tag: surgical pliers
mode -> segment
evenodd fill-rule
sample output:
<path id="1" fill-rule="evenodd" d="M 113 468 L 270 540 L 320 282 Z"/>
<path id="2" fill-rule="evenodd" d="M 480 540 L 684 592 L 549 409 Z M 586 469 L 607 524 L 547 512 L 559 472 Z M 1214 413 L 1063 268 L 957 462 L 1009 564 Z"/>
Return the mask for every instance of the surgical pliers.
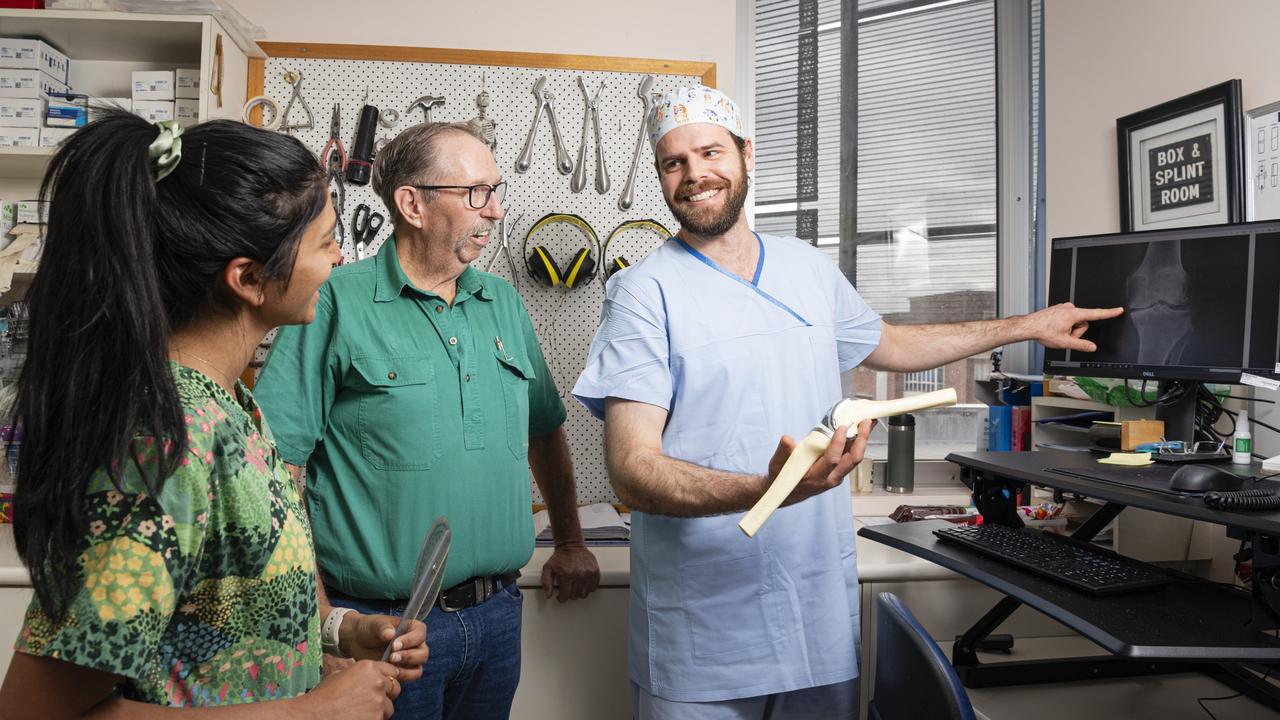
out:
<path id="1" fill-rule="evenodd" d="M 485 268 L 485 272 L 491 272 L 492 267 L 500 254 L 505 255 L 509 270 L 511 283 L 519 293 L 519 277 L 517 271 L 517 266 L 510 248 L 510 237 L 516 230 L 518 225 L 523 218 L 523 214 L 519 215 L 510 225 L 509 231 L 505 212 L 503 218 L 498 222 L 499 240 L 498 247 L 491 256 Z"/>
<path id="2" fill-rule="evenodd" d="M 340 138 L 340 105 L 335 103 L 332 115 L 329 139 L 322 153 L 321 160 L 325 163 L 328 180 L 331 186 L 337 185 L 330 191 L 337 217 L 338 248 L 345 247 L 346 233 L 343 219 L 345 215 L 345 191 L 344 172 L 347 161 L 347 155 Z"/>
<path id="3" fill-rule="evenodd" d="M 292 93 L 282 113 L 280 130 L 290 135 L 296 130 L 304 130 L 313 128 L 313 114 L 300 90 L 304 76 L 300 70 L 291 70 L 284 74 L 284 81 L 292 86 Z M 290 124 L 289 119 L 289 114 L 294 105 L 295 101 L 300 103 L 306 117 L 305 123 Z"/>

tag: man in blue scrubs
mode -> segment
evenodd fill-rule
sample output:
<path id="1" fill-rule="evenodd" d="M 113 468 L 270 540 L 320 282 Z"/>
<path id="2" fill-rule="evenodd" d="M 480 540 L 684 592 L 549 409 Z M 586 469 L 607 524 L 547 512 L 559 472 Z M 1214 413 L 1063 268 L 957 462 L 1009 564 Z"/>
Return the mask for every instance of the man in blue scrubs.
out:
<path id="1" fill-rule="evenodd" d="M 869 422 L 851 444 L 835 439 L 782 507 L 753 539 L 736 528 L 741 513 L 761 497 L 799 437 L 808 432 L 841 396 L 840 374 L 861 365 L 904 373 L 932 368 L 1022 339 L 1091 352 L 1093 344 L 1080 338 L 1089 321 L 1116 316 L 1121 310 L 1081 310 L 1065 304 L 1016 318 L 958 324 L 894 327 L 883 322 L 826 256 L 800 240 L 753 233 L 743 210 L 754 153 L 733 100 L 712 88 L 678 88 L 655 104 L 648 128 L 665 199 L 682 228 L 676 236 L 609 282 L 602 321 L 573 394 L 595 415 L 605 420 L 606 463 L 618 497 L 632 508 L 630 658 L 633 706 L 638 720 L 809 720 L 856 717 L 858 704 L 859 597 L 848 471 L 862 458 Z"/>

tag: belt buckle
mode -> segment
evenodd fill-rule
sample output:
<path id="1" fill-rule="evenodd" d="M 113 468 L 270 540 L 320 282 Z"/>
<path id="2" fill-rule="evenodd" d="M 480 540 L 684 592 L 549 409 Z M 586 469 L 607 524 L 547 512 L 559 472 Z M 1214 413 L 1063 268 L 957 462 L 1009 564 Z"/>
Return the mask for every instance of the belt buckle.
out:
<path id="1" fill-rule="evenodd" d="M 449 604 L 447 593 L 440 593 L 439 606 L 446 612 L 454 612 L 481 604 L 491 597 L 495 593 L 496 585 L 491 575 L 486 577 L 476 578 L 471 581 L 472 596 L 470 604 L 464 604 L 453 606 Z"/>
<path id="2" fill-rule="evenodd" d="M 442 593 L 439 599 L 439 605 L 443 611 L 451 613 L 456 612 L 468 606 L 464 605 L 456 606 L 451 606 L 448 601 L 446 594 Z"/>

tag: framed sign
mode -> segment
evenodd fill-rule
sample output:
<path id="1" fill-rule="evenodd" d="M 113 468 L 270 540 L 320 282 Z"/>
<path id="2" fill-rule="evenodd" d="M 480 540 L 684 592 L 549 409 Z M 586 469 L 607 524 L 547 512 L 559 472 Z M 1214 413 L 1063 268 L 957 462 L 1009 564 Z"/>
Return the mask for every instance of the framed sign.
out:
<path id="1" fill-rule="evenodd" d="M 1280 101 L 1247 111 L 1244 141 L 1246 152 L 1245 173 L 1246 197 L 1246 221 L 1280 219 Z"/>
<path id="2" fill-rule="evenodd" d="M 1232 80 L 1117 119 L 1119 176 L 1120 222 L 1122 232 L 1235 222 L 1245 219 L 1241 149 L 1241 81 Z"/>

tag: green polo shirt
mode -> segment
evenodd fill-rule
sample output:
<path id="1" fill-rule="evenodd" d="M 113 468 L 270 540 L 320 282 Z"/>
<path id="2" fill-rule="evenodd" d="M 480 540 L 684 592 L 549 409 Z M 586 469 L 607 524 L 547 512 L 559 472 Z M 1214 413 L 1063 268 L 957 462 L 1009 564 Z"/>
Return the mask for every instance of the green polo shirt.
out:
<path id="1" fill-rule="evenodd" d="M 413 287 L 399 263 L 393 238 L 375 257 L 337 268 L 320 291 L 315 320 L 308 325 L 282 327 L 256 386 L 255 396 L 274 432 L 278 448 L 286 463 L 309 466 L 307 496 L 319 564 L 326 583 L 355 598 L 408 598 L 421 542 L 436 516 L 447 516 L 454 534 L 443 587 L 477 575 L 497 574 L 524 567 L 534 550 L 527 438 L 552 433 L 567 416 L 521 299 L 507 281 L 468 267 L 457 280 L 457 293 L 452 307 L 436 294 Z"/>

